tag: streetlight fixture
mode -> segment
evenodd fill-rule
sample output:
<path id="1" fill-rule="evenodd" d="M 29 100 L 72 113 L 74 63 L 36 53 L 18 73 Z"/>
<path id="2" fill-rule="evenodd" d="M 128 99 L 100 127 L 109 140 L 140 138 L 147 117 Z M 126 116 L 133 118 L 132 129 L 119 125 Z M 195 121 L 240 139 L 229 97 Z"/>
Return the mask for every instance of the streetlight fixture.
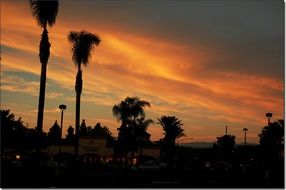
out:
<path id="1" fill-rule="evenodd" d="M 268 119 L 268 125 L 270 125 L 270 118 L 274 115 L 272 113 L 268 112 L 267 114 L 266 112 L 266 116 Z"/>
<path id="2" fill-rule="evenodd" d="M 60 131 L 59 146 L 59 156 L 61 152 L 61 146 L 62 132 L 63 118 L 63 112 L 66 108 L 66 105 L 62 104 L 58 106 L 60 107 L 59 108 L 61 111 L 61 120 Z"/>

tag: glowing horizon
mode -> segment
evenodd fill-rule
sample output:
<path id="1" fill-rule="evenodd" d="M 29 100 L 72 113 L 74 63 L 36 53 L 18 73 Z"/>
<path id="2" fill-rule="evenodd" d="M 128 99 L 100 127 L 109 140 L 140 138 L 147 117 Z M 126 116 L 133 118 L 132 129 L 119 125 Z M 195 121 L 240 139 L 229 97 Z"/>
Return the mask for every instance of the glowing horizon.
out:
<path id="1" fill-rule="evenodd" d="M 81 106 L 81 119 L 85 119 L 88 126 L 94 126 L 98 122 L 110 128 L 113 136 L 117 136 L 117 129 L 120 124 L 112 114 L 112 107 L 128 96 L 136 96 L 151 103 L 151 108 L 146 108 L 146 118 L 155 120 L 162 115 L 173 115 L 182 120 L 187 138 L 195 138 L 191 141 L 216 141 L 216 137 L 224 134 L 224 129 L 227 124 L 229 133 L 235 135 L 237 144 L 243 142 L 243 128 L 248 128 L 247 137 L 248 142 L 257 143 L 260 131 L 267 123 L 266 112 L 273 112 L 273 121 L 284 117 L 284 44 L 282 39 L 284 34 L 282 6 L 276 3 L 259 2 L 255 8 L 249 3 L 224 4 L 228 7 L 229 21 L 214 8 L 209 14 L 209 4 L 179 2 L 176 6 L 178 10 L 172 11 L 172 3 L 147 3 L 146 7 L 142 7 L 140 3 L 117 3 L 64 1 L 59 4 L 59 11 L 55 26 L 48 28 L 51 47 L 51 54 L 48 64 L 44 118 L 44 131 L 48 131 L 55 121 L 60 119 L 60 111 L 57 105 L 66 104 L 67 108 L 64 113 L 64 136 L 69 125 L 74 127 L 75 113 L 75 94 L 74 87 L 76 68 L 71 58 L 70 45 L 67 40 L 68 31 L 78 31 L 83 29 L 99 35 L 102 40 L 101 44 L 95 48 L 88 66 L 83 69 L 83 88 Z M 1 72 L 1 109 L 9 109 L 31 127 L 35 127 L 37 118 L 40 66 L 38 54 L 38 47 L 42 30 L 31 15 L 28 2 L 18 1 L 3 1 L 1 16 L 2 35 L 1 40 L 2 51 Z M 163 131 L 157 123 L 148 128 L 152 141 L 163 137 Z M 194 11 L 198 7 L 205 11 L 205 17 L 218 20 L 216 24 L 200 17 L 198 12 Z M 250 19 L 237 15 L 242 8 Z M 263 14 L 269 19 L 261 23 L 256 23 Z M 91 13 L 92 6 L 99 9 Z M 162 10 L 161 15 L 157 15 L 158 10 Z M 133 15 L 137 15 L 137 20 L 133 20 Z M 170 28 L 164 31 L 168 23 Z M 125 6 L 131 8 L 124 11 Z M 174 16 L 169 16 L 170 10 Z M 122 23 L 116 22 L 122 18 Z"/>

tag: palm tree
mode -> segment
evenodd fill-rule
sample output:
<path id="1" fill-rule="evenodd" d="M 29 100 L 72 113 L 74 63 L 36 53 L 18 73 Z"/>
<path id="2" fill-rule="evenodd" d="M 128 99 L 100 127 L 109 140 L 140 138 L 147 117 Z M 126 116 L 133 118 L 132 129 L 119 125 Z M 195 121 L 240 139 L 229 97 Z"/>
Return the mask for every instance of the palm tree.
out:
<path id="1" fill-rule="evenodd" d="M 127 102 L 126 101 L 122 101 L 118 104 L 113 106 L 112 110 L 113 114 L 113 116 L 117 118 L 118 121 L 121 121 L 121 125 L 119 129 L 118 127 L 118 130 L 125 128 L 128 126 L 128 119 L 130 116 L 129 106 Z"/>
<path id="2" fill-rule="evenodd" d="M 41 65 L 40 89 L 39 94 L 38 115 L 37 120 L 37 130 L 40 134 L 42 131 L 43 121 L 44 109 L 45 95 L 46 77 L 47 65 L 50 53 L 50 45 L 48 35 L 47 26 L 49 25 L 51 27 L 55 24 L 58 11 L 58 7 L 59 5 L 58 0 L 45 1 L 37 0 L 30 0 L 30 6 L 33 16 L 37 21 L 38 25 L 43 28 L 43 30 L 39 48 L 39 54 Z"/>
<path id="3" fill-rule="evenodd" d="M 246 146 L 246 134 L 248 130 L 249 129 L 245 128 L 243 129 L 244 133 L 244 143 Z"/>
<path id="4" fill-rule="evenodd" d="M 170 144 L 174 146 L 175 146 L 175 143 L 176 139 L 181 138 L 179 137 L 185 136 L 184 131 L 185 130 L 180 127 L 184 124 L 176 117 L 174 116 L 161 116 L 161 118 L 157 118 L 159 122 L 156 123 L 160 124 L 163 128 L 165 136 L 165 142 Z"/>
<path id="5" fill-rule="evenodd" d="M 123 149 L 119 152 L 126 154 L 128 151 L 132 150 L 132 157 L 134 157 L 134 152 L 137 147 L 135 142 L 136 138 L 135 133 L 135 128 L 137 127 L 136 120 L 136 119 L 145 118 L 145 114 L 144 107 L 149 106 L 147 107 L 151 107 L 150 103 L 139 98 L 137 97 L 126 97 L 125 100 L 116 105 L 114 105 L 112 110 L 114 117 L 116 117 L 118 121 L 121 121 L 121 126 L 117 129 L 119 130 L 118 137 L 119 145 L 120 149 Z"/>
<path id="6" fill-rule="evenodd" d="M 145 142 L 150 139 L 150 134 L 149 134 L 146 132 L 148 128 L 152 123 L 153 125 L 153 121 L 154 120 L 150 119 L 145 120 L 145 118 L 140 118 L 139 120 L 138 118 L 136 122 L 138 127 L 137 126 L 136 134 L 137 142 L 139 146 L 139 155 L 141 158 L 142 154 L 142 147 L 144 143 Z M 147 138 L 149 139 L 146 139 Z"/>
<path id="7" fill-rule="evenodd" d="M 113 112 L 114 117 L 116 117 L 120 122 L 121 120 L 122 124 L 121 126 L 125 127 L 132 126 L 133 121 L 135 123 L 137 118 L 145 118 L 145 114 L 144 107 L 146 106 L 151 107 L 150 103 L 146 101 L 142 100 L 139 99 L 141 98 L 135 97 L 128 97 L 123 101 L 122 101 L 118 104 L 113 106 L 112 112 Z"/>
<path id="8" fill-rule="evenodd" d="M 157 118 L 159 122 L 156 123 L 160 124 L 163 127 L 164 133 L 165 134 L 164 141 L 165 146 L 166 150 L 166 156 L 168 160 L 169 164 L 169 166 L 173 164 L 174 160 L 174 155 L 175 143 L 176 139 L 178 139 L 181 137 L 185 136 L 184 131 L 184 129 L 180 128 L 184 125 L 183 124 L 177 117 L 173 116 L 161 116 L 161 118 Z"/>
<path id="9" fill-rule="evenodd" d="M 73 31 L 69 33 L 68 37 L 68 41 L 71 43 L 72 47 L 72 51 L 73 55 L 72 58 L 75 64 L 78 69 L 75 85 L 76 97 L 76 119 L 75 123 L 76 129 L 76 137 L 75 152 L 76 158 L 78 155 L 79 132 L 80 118 L 80 101 L 83 83 L 81 66 L 82 64 L 85 66 L 87 65 L 91 56 L 92 51 L 95 44 L 95 46 L 99 45 L 100 41 L 100 37 L 96 35 L 85 31 L 75 32 Z"/>

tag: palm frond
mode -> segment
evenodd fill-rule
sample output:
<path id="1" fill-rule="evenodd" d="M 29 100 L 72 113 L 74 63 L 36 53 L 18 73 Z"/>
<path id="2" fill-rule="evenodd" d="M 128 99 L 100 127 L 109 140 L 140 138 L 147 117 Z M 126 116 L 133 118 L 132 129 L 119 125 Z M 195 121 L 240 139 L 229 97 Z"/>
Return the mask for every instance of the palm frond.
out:
<path id="1" fill-rule="evenodd" d="M 71 43 L 72 47 L 72 51 L 73 55 L 72 58 L 76 65 L 77 66 L 80 68 L 81 64 L 85 65 L 86 66 L 89 61 L 90 57 L 91 59 L 93 48 L 94 50 L 94 44 L 95 46 L 99 45 L 100 41 L 101 41 L 99 37 L 99 36 L 96 35 L 85 31 L 76 32 L 72 31 L 68 34 L 68 41 Z"/>
<path id="2" fill-rule="evenodd" d="M 114 105 L 112 109 L 113 116 L 116 117 L 119 121 L 121 117 L 120 116 L 120 109 L 118 105 Z"/>
<path id="3" fill-rule="evenodd" d="M 174 141 L 174 140 L 183 136 L 185 136 L 184 131 L 185 130 L 180 127 L 183 125 L 179 119 L 174 116 L 161 116 L 161 117 L 156 119 L 158 120 L 157 124 L 160 124 L 162 127 L 165 135 L 165 139 L 169 140 L 170 141 Z"/>
<path id="4" fill-rule="evenodd" d="M 38 24 L 39 25 L 44 28 L 48 25 L 52 27 L 55 24 L 58 11 L 59 4 L 58 0 L 48 0 L 50 1 L 44 0 L 30 0 L 30 6 L 33 17 L 35 18 Z"/>

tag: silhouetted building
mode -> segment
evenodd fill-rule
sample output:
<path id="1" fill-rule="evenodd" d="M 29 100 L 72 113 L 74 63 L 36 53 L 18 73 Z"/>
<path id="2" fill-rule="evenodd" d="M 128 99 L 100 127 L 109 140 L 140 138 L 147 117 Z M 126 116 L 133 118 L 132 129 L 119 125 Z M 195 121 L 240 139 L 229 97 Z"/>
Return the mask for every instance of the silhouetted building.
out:
<path id="1" fill-rule="evenodd" d="M 107 139 L 103 137 L 91 136 L 80 136 L 79 141 L 79 147 L 78 151 L 80 158 L 82 157 L 86 157 L 86 155 L 90 155 L 87 157 L 93 157 L 100 160 L 107 157 L 108 156 L 113 155 L 113 147 L 109 145 Z M 59 149 L 58 145 L 50 145 L 45 149 L 42 151 L 47 152 L 50 157 L 52 157 L 59 153 Z M 67 153 L 74 154 L 74 144 L 62 144 L 61 152 L 63 153 Z"/>
<path id="2" fill-rule="evenodd" d="M 105 137 L 91 136 L 80 136 L 79 141 L 79 147 L 78 151 L 81 162 L 86 163 L 107 162 L 113 159 L 114 155 L 114 149 L 112 145 L 108 143 L 108 141 Z M 135 153 L 135 157 L 142 155 L 146 156 L 150 156 L 154 158 L 160 158 L 161 151 L 159 146 L 149 141 L 149 143 L 145 143 L 142 147 L 142 149 L 141 149 L 136 152 Z M 58 155 L 59 151 L 59 146 L 56 144 L 52 144 L 43 149 L 42 151 L 46 152 L 52 160 L 53 159 Z M 65 143 L 63 143 L 61 147 L 61 153 L 64 154 L 74 154 L 74 144 L 70 143 L 69 144 Z M 131 158 L 131 152 L 127 155 L 127 159 Z"/>

